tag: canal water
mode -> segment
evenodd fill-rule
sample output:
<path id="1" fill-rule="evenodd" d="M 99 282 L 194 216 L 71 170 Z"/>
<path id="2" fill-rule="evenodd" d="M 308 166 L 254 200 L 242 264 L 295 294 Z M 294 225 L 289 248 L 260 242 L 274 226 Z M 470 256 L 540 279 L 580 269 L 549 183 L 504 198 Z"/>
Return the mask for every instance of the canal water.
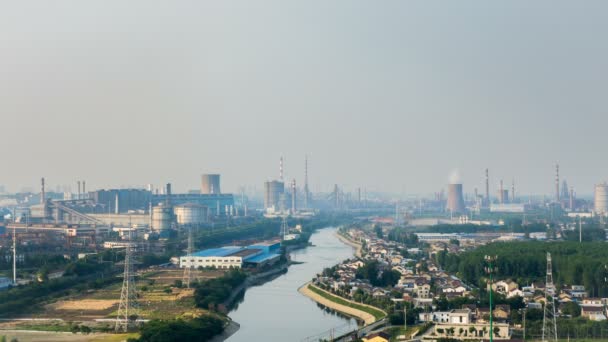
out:
<path id="1" fill-rule="evenodd" d="M 291 252 L 292 260 L 303 263 L 290 266 L 287 272 L 265 284 L 247 289 L 241 303 L 228 315 L 236 322 L 240 324 L 240 329 L 226 341 L 230 342 L 269 341 L 317 341 L 321 338 L 329 338 L 331 331 L 335 335 L 354 330 L 357 326 L 356 320 L 345 317 L 322 307 L 310 299 L 302 295 L 297 291 L 300 286 L 309 281 L 326 267 L 331 267 L 354 255 L 354 249 L 340 241 L 335 235 L 336 228 L 327 228 L 315 231 L 310 240 L 313 246 Z"/>

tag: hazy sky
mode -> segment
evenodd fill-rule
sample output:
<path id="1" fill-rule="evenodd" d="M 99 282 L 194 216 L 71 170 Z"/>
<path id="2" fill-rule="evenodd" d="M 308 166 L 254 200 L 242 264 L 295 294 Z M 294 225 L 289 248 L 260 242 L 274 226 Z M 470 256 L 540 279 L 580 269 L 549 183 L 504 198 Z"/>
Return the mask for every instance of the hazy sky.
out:
<path id="1" fill-rule="evenodd" d="M 313 189 L 338 183 L 348 187 L 426 194 L 444 187 L 452 170 L 459 168 L 466 192 L 483 185 L 483 169 L 489 166 L 494 186 L 502 176 L 508 184 L 514 177 L 521 193 L 552 193 L 554 162 L 560 161 L 563 175 L 579 193 L 591 193 L 593 184 L 608 178 L 608 159 L 605 154 L 608 122 L 608 1 L 427 1 L 283 0 L 269 1 L 144 1 L 13 1 L 0 4 L 0 95 L 2 166 L 0 181 L 14 191 L 23 186 L 38 187 L 39 178 L 45 175 L 51 187 L 86 178 L 89 188 L 171 182 L 178 191 L 198 187 L 201 172 L 221 172 L 223 190 L 233 190 L 245 184 L 261 187 L 264 181 L 278 176 L 278 156 L 285 155 L 286 176 L 302 182 L 305 153 L 310 154 L 310 177 Z"/>

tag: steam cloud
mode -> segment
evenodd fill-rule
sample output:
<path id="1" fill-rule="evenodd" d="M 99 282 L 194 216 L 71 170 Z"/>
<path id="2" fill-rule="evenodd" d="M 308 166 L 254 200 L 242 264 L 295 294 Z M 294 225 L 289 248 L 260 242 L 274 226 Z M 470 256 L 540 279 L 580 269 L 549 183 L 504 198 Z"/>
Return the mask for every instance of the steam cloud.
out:
<path id="1" fill-rule="evenodd" d="M 457 169 L 453 169 L 450 174 L 449 177 L 449 184 L 458 184 L 462 183 L 460 173 L 461 172 Z"/>

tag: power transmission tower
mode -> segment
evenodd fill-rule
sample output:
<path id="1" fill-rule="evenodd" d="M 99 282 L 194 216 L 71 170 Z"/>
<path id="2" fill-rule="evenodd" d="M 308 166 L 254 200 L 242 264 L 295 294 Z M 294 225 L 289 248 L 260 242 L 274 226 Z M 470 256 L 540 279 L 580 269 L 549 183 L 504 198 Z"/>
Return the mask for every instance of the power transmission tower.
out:
<path id="1" fill-rule="evenodd" d="M 287 216 L 285 215 L 284 214 L 282 218 L 281 233 L 282 239 L 285 240 L 288 231 L 287 220 Z"/>
<path id="2" fill-rule="evenodd" d="M 192 270 L 195 266 L 193 262 L 191 261 L 187 263 L 184 269 L 183 279 L 183 283 L 185 284 L 187 288 L 190 288 L 190 284 L 194 281 L 194 276 Z M 192 226 L 190 226 L 189 229 L 188 236 L 188 240 L 187 257 L 189 258 L 192 256 L 193 252 L 193 239 Z"/>
<path id="3" fill-rule="evenodd" d="M 556 290 L 553 282 L 552 269 L 552 263 L 551 254 L 547 252 L 547 267 L 545 291 L 545 299 L 543 323 L 542 334 L 542 341 L 553 341 L 557 342 L 557 330 L 555 310 L 555 300 Z"/>
<path id="4" fill-rule="evenodd" d="M 127 332 L 131 326 L 135 325 L 138 314 L 138 308 L 136 288 L 136 284 L 134 280 L 133 269 L 133 243 L 129 237 L 125 252 L 124 269 L 123 284 L 121 292 L 121 296 L 116 323 L 115 329 L 118 333 L 120 331 Z"/>

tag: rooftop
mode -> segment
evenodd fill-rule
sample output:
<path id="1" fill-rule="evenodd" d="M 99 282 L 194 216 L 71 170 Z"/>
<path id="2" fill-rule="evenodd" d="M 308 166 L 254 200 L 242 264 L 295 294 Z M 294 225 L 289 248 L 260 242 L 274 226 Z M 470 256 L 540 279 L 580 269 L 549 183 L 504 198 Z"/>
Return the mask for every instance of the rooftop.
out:
<path id="1" fill-rule="evenodd" d="M 246 248 L 235 246 L 228 246 L 226 247 L 216 248 L 199 251 L 192 254 L 193 256 L 198 257 L 224 257 L 238 252 L 245 249 Z"/>

